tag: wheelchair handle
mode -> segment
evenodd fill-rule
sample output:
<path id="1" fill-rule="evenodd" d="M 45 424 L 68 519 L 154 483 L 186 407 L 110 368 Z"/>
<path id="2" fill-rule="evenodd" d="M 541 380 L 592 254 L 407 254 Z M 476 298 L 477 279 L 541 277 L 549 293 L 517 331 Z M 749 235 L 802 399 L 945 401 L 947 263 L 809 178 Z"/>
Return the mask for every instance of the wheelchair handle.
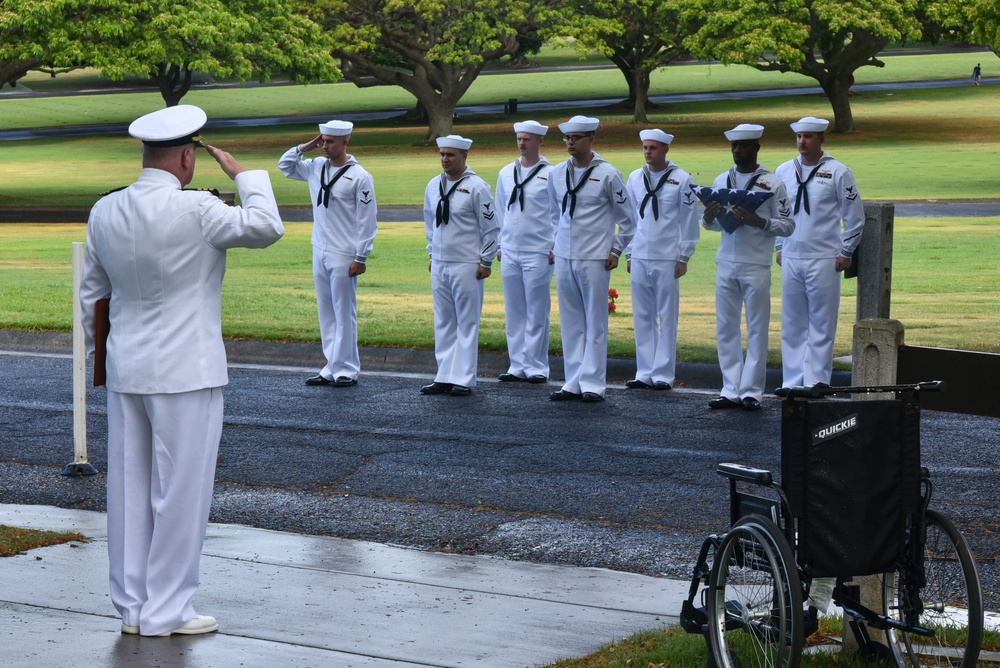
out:
<path id="1" fill-rule="evenodd" d="M 858 393 L 921 392 L 945 392 L 948 384 L 944 381 L 936 380 L 909 384 L 870 386 L 860 386 L 834 387 L 821 383 L 811 386 L 782 387 L 775 390 L 775 395 L 788 399 L 803 398 L 817 398 L 842 393 Z"/>

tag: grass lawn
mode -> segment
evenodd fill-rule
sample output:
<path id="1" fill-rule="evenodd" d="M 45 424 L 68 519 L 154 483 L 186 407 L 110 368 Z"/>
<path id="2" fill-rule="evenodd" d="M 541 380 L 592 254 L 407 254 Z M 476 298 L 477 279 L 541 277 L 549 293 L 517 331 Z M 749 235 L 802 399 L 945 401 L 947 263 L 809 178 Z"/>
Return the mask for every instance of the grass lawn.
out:
<path id="1" fill-rule="evenodd" d="M 1000 236 L 994 232 L 1000 218 L 958 219 L 897 219 L 895 223 L 892 316 L 905 324 L 907 344 L 1000 352 L 1000 324 L 995 306 L 1000 299 Z M 318 341 L 315 300 L 311 276 L 310 223 L 290 223 L 284 240 L 267 250 L 231 250 L 224 287 L 223 326 L 226 337 L 295 341 Z M 432 307 L 423 225 L 414 223 L 383 223 L 366 273 L 359 278 L 359 336 L 363 346 L 432 348 L 433 344 Z M 85 225 L 0 224 L 0 328 L 31 330 L 69 330 L 71 326 L 71 242 L 85 239 Z M 678 359 L 687 362 L 715 362 L 714 256 L 719 234 L 704 232 L 681 288 Z M 629 278 L 622 266 L 612 274 L 611 284 L 619 293 L 617 312 L 611 315 L 609 350 L 611 357 L 634 357 Z M 502 286 L 498 269 L 487 281 L 480 342 L 483 350 L 505 351 Z M 855 304 L 855 281 L 845 281 L 836 349 L 837 356 L 850 354 Z M 780 364 L 780 268 L 775 268 L 772 284 L 772 313 L 769 365 Z M 553 300 L 551 351 L 559 352 L 558 302 Z"/>
<path id="2" fill-rule="evenodd" d="M 0 558 L 19 554 L 31 549 L 69 542 L 87 542 L 88 540 L 85 535 L 75 532 L 58 532 L 34 530 L 0 525 Z"/>

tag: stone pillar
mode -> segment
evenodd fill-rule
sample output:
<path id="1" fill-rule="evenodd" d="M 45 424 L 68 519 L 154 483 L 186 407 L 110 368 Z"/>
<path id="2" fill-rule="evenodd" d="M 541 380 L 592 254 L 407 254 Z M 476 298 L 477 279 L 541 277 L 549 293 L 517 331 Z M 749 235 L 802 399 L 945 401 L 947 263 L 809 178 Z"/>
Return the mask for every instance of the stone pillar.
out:
<path id="1" fill-rule="evenodd" d="M 896 372 L 899 347 L 903 344 L 904 328 L 901 322 L 885 318 L 871 318 L 857 321 L 854 328 L 852 383 L 858 386 L 891 385 L 896 383 Z M 859 586 L 861 603 L 871 609 L 879 612 L 882 608 L 882 584 L 879 576 L 853 577 L 853 583 Z M 845 614 L 843 620 L 843 638 L 842 653 L 852 657 L 858 649 L 858 643 L 849 626 L 849 617 Z M 855 394 L 853 400 L 875 400 L 885 398 L 882 394 Z M 884 643 L 883 631 L 868 628 L 873 640 Z M 859 283 L 859 305 L 861 287 Z"/>
<path id="2" fill-rule="evenodd" d="M 865 222 L 861 240 L 856 257 L 858 281 L 856 304 L 856 321 L 871 318 L 890 318 L 892 253 L 892 245 L 894 225 L 894 204 L 882 202 L 867 202 L 864 204 Z"/>

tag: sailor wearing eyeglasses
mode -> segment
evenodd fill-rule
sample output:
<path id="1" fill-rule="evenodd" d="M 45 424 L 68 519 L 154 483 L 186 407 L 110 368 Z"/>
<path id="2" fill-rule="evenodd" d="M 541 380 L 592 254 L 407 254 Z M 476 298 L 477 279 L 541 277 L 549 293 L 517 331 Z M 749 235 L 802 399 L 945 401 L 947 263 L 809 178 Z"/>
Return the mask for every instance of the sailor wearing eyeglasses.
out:
<path id="1" fill-rule="evenodd" d="M 619 258 L 632 239 L 637 225 L 636 211 L 621 173 L 597 154 L 592 148 L 599 122 L 596 118 L 576 116 L 560 125 L 570 158 L 551 169 L 548 184 L 551 205 L 558 215 L 554 247 L 556 262 L 556 280 L 564 360 L 565 380 L 562 388 L 549 396 L 552 401 L 580 400 L 587 403 L 603 402 L 606 388 L 608 321 L 607 300 L 611 271 L 618 266 Z"/>

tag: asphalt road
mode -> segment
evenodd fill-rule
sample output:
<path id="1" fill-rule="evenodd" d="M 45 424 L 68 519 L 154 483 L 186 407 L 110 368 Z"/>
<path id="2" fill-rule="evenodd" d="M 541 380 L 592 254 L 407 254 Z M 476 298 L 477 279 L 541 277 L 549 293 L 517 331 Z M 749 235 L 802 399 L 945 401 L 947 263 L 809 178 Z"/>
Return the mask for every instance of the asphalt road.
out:
<path id="1" fill-rule="evenodd" d="M 553 387 L 483 381 L 470 398 L 425 397 L 417 393 L 427 374 L 364 373 L 358 386 L 346 389 L 305 387 L 302 381 L 311 370 L 277 366 L 232 368 L 211 520 L 301 533 L 355 538 L 433 550 L 494 555 L 519 560 L 592 566 L 686 579 L 704 536 L 727 529 L 728 500 L 725 482 L 713 472 L 717 462 L 732 461 L 779 471 L 780 413 L 778 400 L 769 397 L 762 412 L 708 411 L 706 402 L 715 392 L 688 390 L 660 393 L 611 388 L 603 405 L 552 403 L 546 397 Z M 58 474 L 73 459 L 71 361 L 67 356 L 0 353 L 0 503 L 40 504 L 92 510 L 104 510 L 105 476 L 67 477 Z M 995 459 L 1000 439 L 1000 420 L 925 411 L 922 419 L 923 463 L 934 473 L 934 505 L 957 521 L 979 559 L 989 609 L 1000 610 L 1000 529 Z M 100 471 L 105 471 L 106 417 L 104 391 L 88 391 L 89 461 Z"/>

